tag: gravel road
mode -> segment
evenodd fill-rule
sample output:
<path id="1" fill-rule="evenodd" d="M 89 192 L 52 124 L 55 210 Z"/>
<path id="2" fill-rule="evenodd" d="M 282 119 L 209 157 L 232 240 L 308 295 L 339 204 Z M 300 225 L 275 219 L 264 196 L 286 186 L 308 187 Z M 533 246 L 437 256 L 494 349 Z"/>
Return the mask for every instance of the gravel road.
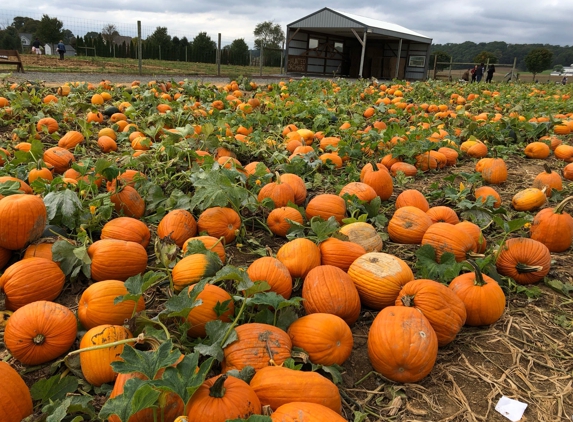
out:
<path id="1" fill-rule="evenodd" d="M 14 72 L 7 80 L 12 82 L 31 81 L 39 81 L 43 82 L 47 85 L 59 85 L 68 82 L 85 82 L 97 84 L 103 80 L 108 80 L 115 84 L 129 84 L 133 81 L 138 80 L 143 84 L 155 80 L 163 80 L 168 81 L 172 79 L 178 81 L 186 79 L 199 81 L 209 84 L 225 84 L 229 82 L 229 77 L 205 76 L 167 75 L 146 75 L 124 74 L 102 73 L 60 73 L 34 72 L 18 73 Z M 263 84 L 276 82 L 286 78 L 285 76 L 277 75 L 266 75 L 262 77 L 252 77 L 250 78 L 258 84 Z"/>

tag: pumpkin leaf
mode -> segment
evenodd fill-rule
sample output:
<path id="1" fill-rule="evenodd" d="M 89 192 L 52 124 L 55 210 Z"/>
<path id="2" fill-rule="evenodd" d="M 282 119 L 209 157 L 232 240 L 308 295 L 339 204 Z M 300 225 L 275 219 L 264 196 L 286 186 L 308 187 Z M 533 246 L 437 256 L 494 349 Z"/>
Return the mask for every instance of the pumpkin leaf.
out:
<path id="1" fill-rule="evenodd" d="M 75 413 L 80 413 L 86 415 L 88 420 L 92 420 L 96 419 L 96 413 L 94 407 L 89 403 L 94 398 L 90 396 L 69 396 L 63 400 L 58 400 L 51 402 L 42 408 L 42 413 L 46 418 L 46 422 L 59 422 L 65 419 L 69 415 Z M 77 416 L 73 419 L 81 421 L 85 420 L 82 416 Z"/>
<path id="2" fill-rule="evenodd" d="M 217 283 L 229 280 L 238 282 L 237 285 L 237 291 L 245 291 L 252 288 L 256 285 L 252 282 L 248 276 L 247 272 L 243 269 L 230 265 L 226 265 L 213 276 L 210 280 L 211 283 Z M 268 287 L 264 290 L 267 290 L 271 287 L 267 285 Z M 256 291 L 262 291 L 261 289 Z"/>
<path id="3" fill-rule="evenodd" d="M 121 355 L 122 360 L 113 362 L 111 365 L 115 372 L 124 373 L 139 372 L 147 376 L 148 379 L 154 379 L 160 370 L 176 363 L 182 354 L 178 350 L 172 351 L 173 345 L 171 340 L 163 342 L 156 351 L 141 351 L 134 348 L 132 346 L 126 345 Z"/>
<path id="4" fill-rule="evenodd" d="M 269 416 L 259 415 L 252 415 L 247 419 L 237 419 L 229 420 L 226 422 L 272 422 L 272 420 Z"/>
<path id="5" fill-rule="evenodd" d="M 276 326 L 286 331 L 291 324 L 298 319 L 298 315 L 296 311 L 293 307 L 288 307 L 290 308 L 283 309 L 279 311 L 278 316 L 276 320 Z"/>
<path id="6" fill-rule="evenodd" d="M 193 307 L 199 306 L 202 302 L 196 298 L 203 290 L 207 283 L 207 279 L 204 279 L 194 285 L 185 287 L 179 294 L 168 299 L 165 303 L 165 310 L 161 313 L 167 313 L 168 317 L 181 317 L 186 318 Z"/>
<path id="7" fill-rule="evenodd" d="M 75 229 L 79 227 L 81 223 L 81 213 L 83 209 L 82 203 L 78 197 L 76 192 L 68 189 L 48 193 L 43 199 L 47 210 L 47 214 L 50 224 L 59 225 L 63 225 L 71 229 Z"/>
<path id="8" fill-rule="evenodd" d="M 137 302 L 142 295 L 153 285 L 158 281 L 166 277 L 164 274 L 159 272 L 148 271 L 143 276 L 140 274 L 130 277 L 124 282 L 124 286 L 127 288 L 128 294 L 116 297 L 114 300 L 114 305 L 127 301 L 132 301 Z"/>
<path id="9" fill-rule="evenodd" d="M 530 223 L 530 220 L 525 218 L 519 218 L 507 221 L 500 216 L 496 214 L 493 218 L 494 223 L 505 233 L 511 233 L 520 230 L 525 224 Z"/>
<path id="10" fill-rule="evenodd" d="M 239 371 L 239 370 L 235 369 L 228 371 L 227 370 L 227 374 L 236 378 L 238 378 L 244 381 L 245 381 L 248 385 L 255 374 L 255 371 L 253 367 L 248 365 Z"/>
<path id="11" fill-rule="evenodd" d="M 122 422 L 127 422 L 131 415 L 141 410 L 152 407 L 156 407 L 157 400 L 162 392 L 154 389 L 150 381 L 133 378 L 126 381 L 124 386 L 124 390 L 122 394 L 106 401 L 98 415 L 101 419 L 105 419 L 112 415 L 116 415 Z"/>
<path id="12" fill-rule="evenodd" d="M 319 243 L 329 238 L 333 234 L 339 230 L 339 225 L 335 218 L 331 216 L 328 220 L 324 221 L 321 217 L 315 215 L 310 221 L 310 227 L 312 231 L 315 235 L 315 240 Z"/>
<path id="13" fill-rule="evenodd" d="M 419 273 L 417 278 L 425 278 L 435 280 L 443 283 L 447 283 L 457 276 L 460 272 L 463 264 L 456 262 L 455 257 L 452 253 L 448 252 L 443 253 L 440 258 L 440 262 L 437 262 L 435 250 L 432 245 L 426 244 L 418 249 L 415 254 L 418 259 L 416 263 L 416 268 Z"/>
<path id="14" fill-rule="evenodd" d="M 544 282 L 547 286 L 556 291 L 566 296 L 567 297 L 571 297 L 571 293 L 573 293 L 573 286 L 571 283 L 565 282 L 556 279 L 553 279 L 549 280 L 545 280 Z"/>
<path id="15" fill-rule="evenodd" d="M 216 206 L 225 207 L 231 205 L 236 209 L 245 206 L 250 197 L 254 203 L 254 198 L 249 190 L 241 186 L 237 185 L 226 175 L 231 172 L 223 172 L 216 169 L 215 170 L 201 171 L 192 174 L 191 178 L 195 191 L 190 204 L 191 209 L 198 209 L 202 211 L 208 208 Z"/>
<path id="16" fill-rule="evenodd" d="M 8 181 L 0 183 L 0 196 L 8 196 L 16 194 L 22 194 L 22 191 L 20 189 L 20 182 L 18 181 Z"/>
<path id="17" fill-rule="evenodd" d="M 91 261 L 87 252 L 87 247 L 84 245 L 77 247 L 71 243 L 65 240 L 58 240 L 53 244 L 52 249 L 53 260 L 60 263 L 60 267 L 66 276 L 69 276 L 71 280 L 75 280 L 81 271 L 85 277 L 90 278 L 91 274 Z"/>
<path id="18" fill-rule="evenodd" d="M 231 323 L 226 323 L 219 320 L 214 320 L 206 323 L 205 327 L 207 336 L 206 343 L 196 345 L 194 349 L 202 355 L 211 356 L 220 361 L 222 361 L 224 356 L 223 352 L 223 348 L 239 339 Z M 230 330 L 232 331 L 228 336 L 227 332 Z"/>
<path id="19" fill-rule="evenodd" d="M 199 353 L 195 353 L 185 355 L 182 361 L 175 366 L 171 366 L 167 367 L 161 379 L 152 381 L 151 384 L 158 389 L 171 391 L 176 393 L 186 405 L 191 397 L 204 381 L 212 366 L 214 359 L 210 358 L 206 360 L 199 366 Z"/>
<path id="20" fill-rule="evenodd" d="M 47 379 L 41 379 L 32 386 L 30 391 L 33 399 L 42 401 L 42 403 L 64 399 L 68 393 L 71 393 L 76 390 L 78 386 L 78 382 L 77 378 L 69 376 L 62 377 L 59 375 L 55 375 Z"/>
<path id="21" fill-rule="evenodd" d="M 334 364 L 330 366 L 326 366 L 314 364 L 312 364 L 312 371 L 322 370 L 323 371 L 331 375 L 332 379 L 335 384 L 341 384 L 342 382 L 342 374 L 343 368 L 338 365 Z"/>

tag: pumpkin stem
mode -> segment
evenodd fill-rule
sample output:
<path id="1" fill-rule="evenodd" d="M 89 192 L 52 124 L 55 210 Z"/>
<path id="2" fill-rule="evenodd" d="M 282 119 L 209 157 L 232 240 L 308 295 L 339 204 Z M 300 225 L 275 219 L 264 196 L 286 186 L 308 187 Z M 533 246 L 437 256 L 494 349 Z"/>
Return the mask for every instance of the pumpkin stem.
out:
<path id="1" fill-rule="evenodd" d="M 486 256 L 483 254 L 481 254 L 474 252 L 471 251 L 466 253 L 466 256 L 471 259 L 483 258 Z"/>
<path id="2" fill-rule="evenodd" d="M 540 271 L 544 268 L 541 266 L 534 266 L 526 264 L 521 263 L 517 263 L 515 267 L 518 272 L 518 273 L 522 274 L 526 273 L 530 273 Z"/>
<path id="3" fill-rule="evenodd" d="M 561 202 L 559 204 L 554 210 L 554 213 L 557 214 L 562 214 L 566 205 L 572 200 L 573 200 L 573 196 L 568 196 L 570 197 L 567 197 Z"/>
<path id="4" fill-rule="evenodd" d="M 414 300 L 415 296 L 413 295 L 406 295 L 401 298 L 401 300 L 402 304 L 407 307 L 413 307 L 414 305 Z"/>
<path id="5" fill-rule="evenodd" d="M 483 278 L 483 274 L 482 274 L 481 270 L 475 261 L 471 259 L 468 259 L 463 263 L 469 265 L 473 270 L 475 275 L 474 284 L 474 285 L 478 286 L 482 286 L 486 284 Z"/>
<path id="6" fill-rule="evenodd" d="M 277 185 L 281 184 L 281 179 L 279 173 L 277 172 L 279 171 L 275 172 L 276 178 L 276 183 Z"/>
<path id="7" fill-rule="evenodd" d="M 33 343 L 36 345 L 41 345 L 43 344 L 45 340 L 45 336 L 43 334 L 39 334 L 33 338 Z"/>
<path id="8" fill-rule="evenodd" d="M 543 166 L 546 173 L 551 174 L 552 172 L 551 168 L 549 167 L 547 163 L 544 163 Z"/>
<path id="9" fill-rule="evenodd" d="M 224 382 L 225 382 L 228 377 L 227 373 L 220 376 L 210 388 L 209 391 L 209 395 L 210 397 L 219 398 L 223 398 L 225 394 Z"/>

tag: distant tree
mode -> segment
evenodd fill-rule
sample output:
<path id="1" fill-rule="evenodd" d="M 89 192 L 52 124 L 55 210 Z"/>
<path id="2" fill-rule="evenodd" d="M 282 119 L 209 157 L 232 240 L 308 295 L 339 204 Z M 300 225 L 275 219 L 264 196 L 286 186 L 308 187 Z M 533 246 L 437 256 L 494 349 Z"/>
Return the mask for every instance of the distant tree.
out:
<path id="1" fill-rule="evenodd" d="M 564 70 L 564 66 L 560 64 L 558 64 L 553 67 L 553 69 L 554 71 L 561 74 Z"/>
<path id="2" fill-rule="evenodd" d="M 228 47 L 229 60 L 230 64 L 239 65 L 249 65 L 249 48 L 244 39 L 240 38 L 233 41 Z"/>
<path id="3" fill-rule="evenodd" d="M 183 39 L 182 37 L 180 43 L 182 47 L 186 47 L 190 45 L 190 43 L 188 39 L 184 35 Z"/>
<path id="4" fill-rule="evenodd" d="M 0 49 L 6 49 L 22 51 L 22 44 L 17 30 L 12 26 L 7 26 L 6 28 L 0 31 Z"/>
<path id="5" fill-rule="evenodd" d="M 529 53 L 524 59 L 527 69 L 531 72 L 533 76 L 533 80 L 535 80 L 535 75 L 547 69 L 551 68 L 553 56 L 552 52 L 546 48 L 533 48 Z"/>
<path id="6" fill-rule="evenodd" d="M 204 62 L 215 62 L 215 52 L 217 48 L 217 44 L 208 36 L 206 32 L 200 32 L 193 40 L 191 44 L 193 53 L 193 57 L 195 61 Z"/>
<path id="7" fill-rule="evenodd" d="M 487 63 L 489 59 L 489 63 L 493 64 L 498 63 L 498 59 L 495 54 L 487 51 L 483 51 L 474 57 L 474 62 L 477 63 Z"/>
<path id="8" fill-rule="evenodd" d="M 260 50 L 262 45 L 264 47 L 277 48 L 281 48 L 281 44 L 285 41 L 285 35 L 283 30 L 279 24 L 276 24 L 271 21 L 265 21 L 257 24 L 254 30 L 255 40 L 255 48 Z"/>
<path id="9" fill-rule="evenodd" d="M 175 35 L 172 39 L 172 41 L 173 45 L 177 46 L 181 45 L 181 40 L 176 36 Z"/>
<path id="10" fill-rule="evenodd" d="M 73 33 L 68 29 L 63 29 L 61 33 L 61 38 L 64 42 L 66 44 L 71 44 L 72 40 L 75 38 Z"/>
<path id="11" fill-rule="evenodd" d="M 56 18 L 50 18 L 48 15 L 44 14 L 41 19 L 35 34 L 39 39 L 46 43 L 52 44 L 57 44 L 62 37 L 63 22 Z"/>
<path id="12" fill-rule="evenodd" d="M 165 27 L 157 27 L 153 34 L 152 34 L 148 37 L 148 41 L 149 40 L 156 44 L 163 46 L 165 46 L 171 43 L 171 37 L 168 33 L 168 29 Z"/>
<path id="13" fill-rule="evenodd" d="M 449 54 L 442 50 L 438 51 L 434 51 L 430 57 L 429 68 L 432 69 L 434 68 L 434 62 L 436 59 L 436 55 L 438 64 L 436 66 L 436 70 L 440 71 L 450 66 L 448 65 L 450 64 L 439 64 L 441 62 L 445 62 L 449 63 L 451 61 L 451 57 Z"/>
<path id="14" fill-rule="evenodd" d="M 99 35 L 100 34 L 94 31 L 89 31 L 91 32 L 86 33 L 84 37 L 84 39 L 93 39 L 98 37 Z"/>
<path id="15" fill-rule="evenodd" d="M 18 17 L 14 17 L 12 25 L 17 31 L 19 33 L 29 33 L 34 34 L 36 31 L 40 22 L 40 21 L 32 18 L 26 17 L 16 16 Z"/>
<path id="16" fill-rule="evenodd" d="M 101 35 L 104 40 L 107 44 L 112 43 L 113 43 L 116 37 L 120 35 L 115 25 L 113 24 L 108 24 L 103 27 L 103 28 L 101 32 Z"/>

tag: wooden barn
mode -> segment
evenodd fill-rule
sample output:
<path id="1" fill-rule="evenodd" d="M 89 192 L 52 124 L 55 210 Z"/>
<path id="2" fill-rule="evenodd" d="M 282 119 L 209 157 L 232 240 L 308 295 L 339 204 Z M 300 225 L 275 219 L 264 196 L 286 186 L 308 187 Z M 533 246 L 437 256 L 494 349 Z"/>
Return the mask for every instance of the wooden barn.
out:
<path id="1" fill-rule="evenodd" d="M 318 11 L 287 25 L 286 62 L 287 73 L 315 75 L 392 79 L 422 80 L 427 78 L 430 47 L 433 39 L 398 25 L 334 10 L 326 7 Z"/>

